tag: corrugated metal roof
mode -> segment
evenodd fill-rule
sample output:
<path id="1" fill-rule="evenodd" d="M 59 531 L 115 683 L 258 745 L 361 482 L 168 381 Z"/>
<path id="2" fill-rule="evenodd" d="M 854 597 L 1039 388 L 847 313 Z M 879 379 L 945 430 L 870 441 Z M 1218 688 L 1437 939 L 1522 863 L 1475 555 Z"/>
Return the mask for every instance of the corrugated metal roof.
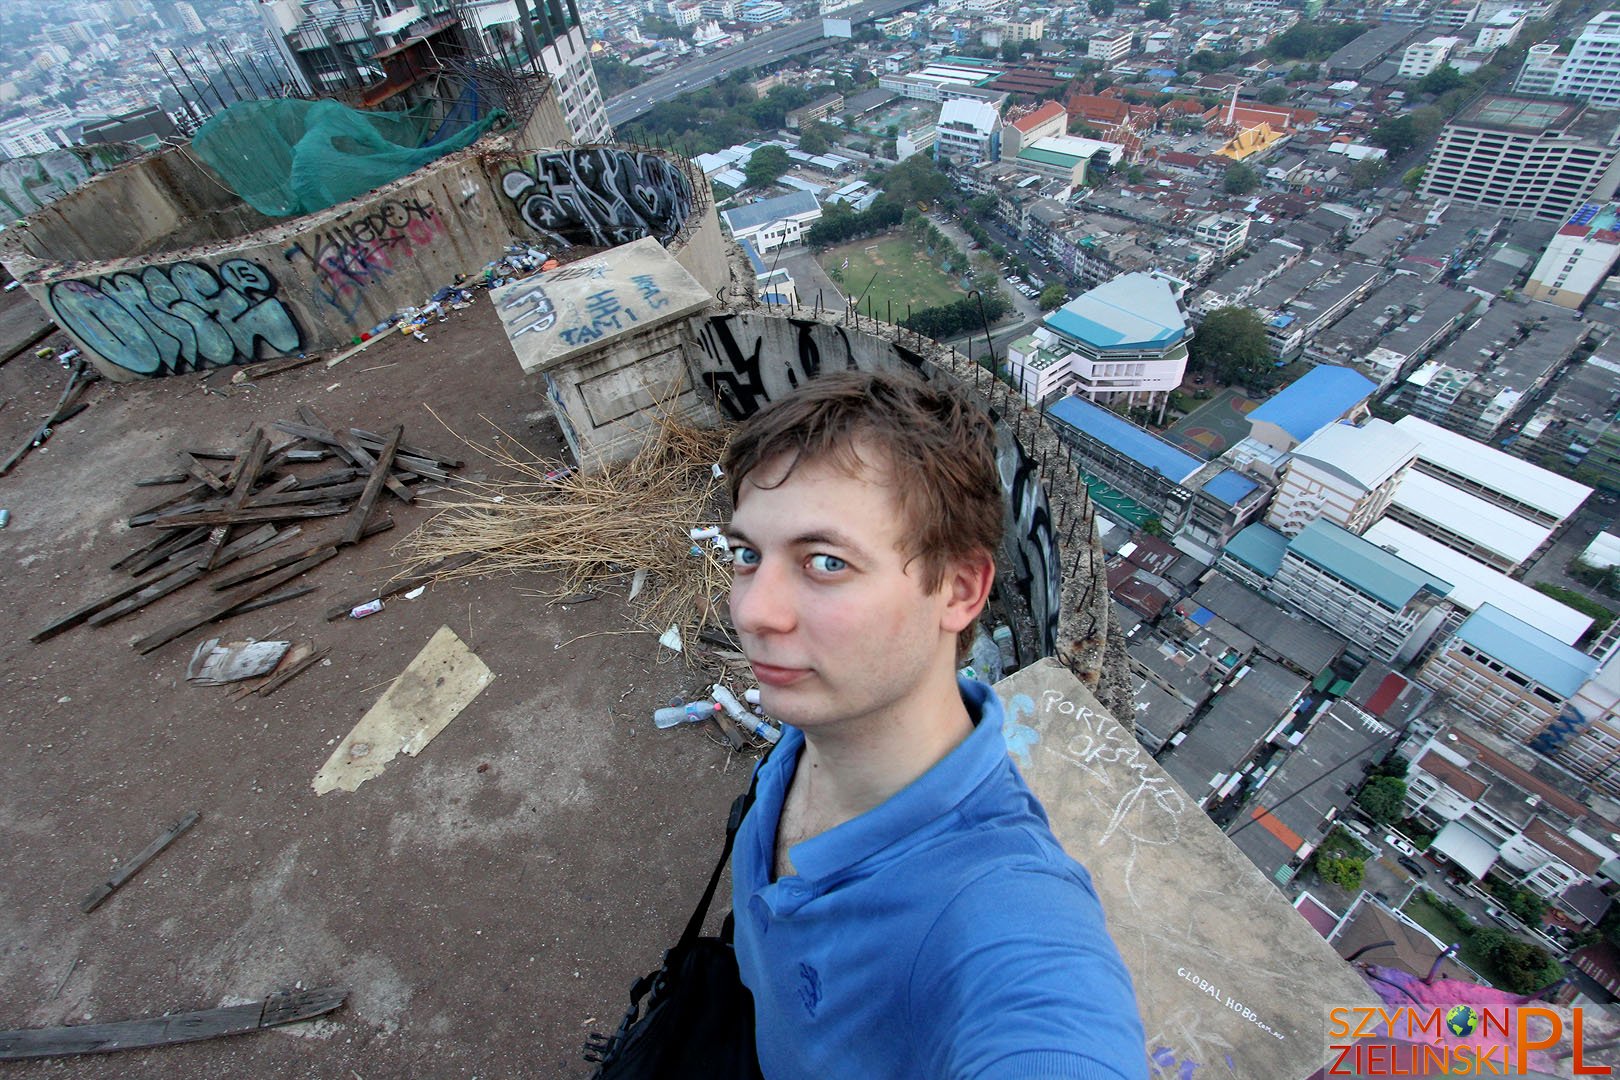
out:
<path id="1" fill-rule="evenodd" d="M 745 205 L 722 213 L 725 223 L 734 232 L 753 229 L 771 222 L 819 211 L 819 205 L 814 195 L 807 192 L 796 191 L 782 196 Z"/>
<path id="2" fill-rule="evenodd" d="M 1484 604 L 1457 628 L 1456 637 L 1563 697 L 1574 695 L 1596 670 L 1597 660 L 1489 604 Z"/>
<path id="3" fill-rule="evenodd" d="M 1242 530 L 1228 542 L 1225 552 L 1268 578 L 1273 577 L 1280 567 L 1290 541 L 1286 536 L 1262 524 L 1253 524 Z"/>
<path id="4" fill-rule="evenodd" d="M 1398 431 L 1389 422 L 1375 418 L 1360 427 L 1344 423 L 1330 423 L 1300 443 L 1293 452 L 1295 457 L 1306 459 L 1337 471 L 1369 490 L 1379 486 L 1416 455 L 1417 441 Z"/>
<path id="5" fill-rule="evenodd" d="M 1421 589 L 1428 588 L 1442 597 L 1451 591 L 1451 585 L 1372 543 L 1324 519 L 1316 519 L 1289 542 L 1289 552 L 1340 578 L 1395 610 L 1402 609 Z"/>
<path id="6" fill-rule="evenodd" d="M 1103 443 L 1141 465 L 1179 483 L 1202 466 L 1201 461 L 1118 416 L 1082 398 L 1064 397 L 1048 408 L 1047 414 Z"/>
<path id="7" fill-rule="evenodd" d="M 1333 365 L 1318 365 L 1249 414 L 1250 424 L 1264 421 L 1274 424 L 1302 442 L 1341 417 L 1370 396 L 1378 386 L 1354 370 Z"/>
<path id="8" fill-rule="evenodd" d="M 1202 490 L 1224 504 L 1230 506 L 1236 506 L 1241 500 L 1259 487 L 1258 482 L 1231 469 L 1225 469 L 1204 483 Z"/>
<path id="9" fill-rule="evenodd" d="M 1169 282 L 1150 273 L 1135 272 L 1119 276 L 1080 295 L 1046 318 L 1044 324 L 1057 333 L 1096 348 L 1168 348 L 1188 335 L 1188 325 Z"/>
<path id="10" fill-rule="evenodd" d="M 1495 491 L 1561 519 L 1573 513 L 1593 491 L 1589 487 L 1409 414 L 1398 420 L 1394 426 L 1419 442 L 1419 457 L 1449 471 L 1477 482 L 1489 490 Z"/>

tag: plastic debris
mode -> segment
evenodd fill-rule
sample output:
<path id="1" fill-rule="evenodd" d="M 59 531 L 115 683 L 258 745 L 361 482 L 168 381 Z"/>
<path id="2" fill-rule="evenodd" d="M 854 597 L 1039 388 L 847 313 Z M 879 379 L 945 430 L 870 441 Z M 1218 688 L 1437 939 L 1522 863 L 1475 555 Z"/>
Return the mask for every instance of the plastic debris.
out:
<path id="1" fill-rule="evenodd" d="M 350 610 L 348 618 L 361 619 L 382 611 L 385 605 L 382 599 L 378 598 L 356 606 Z"/>
<path id="2" fill-rule="evenodd" d="M 768 721 L 756 716 L 743 707 L 730 690 L 723 685 L 717 683 L 711 688 L 715 701 L 722 705 L 728 715 L 740 728 L 774 745 L 781 737 L 781 731 Z"/>
<path id="3" fill-rule="evenodd" d="M 682 638 L 678 626 L 672 626 L 659 637 L 659 644 L 675 652 L 679 653 L 683 651 Z"/>
<path id="4" fill-rule="evenodd" d="M 194 652 L 187 669 L 186 680 L 198 685 L 220 685 L 265 674 L 277 666 L 292 645 L 290 641 L 237 641 L 221 645 L 219 637 L 203 641 Z"/>
<path id="5" fill-rule="evenodd" d="M 629 599 L 634 600 L 643 588 L 647 580 L 648 572 L 646 569 L 639 569 L 634 572 L 629 593 Z"/>
<path id="6" fill-rule="evenodd" d="M 684 705 L 661 708 L 654 712 L 654 725 L 660 729 L 668 729 L 686 723 L 693 723 L 705 719 L 722 710 L 722 706 L 713 701 L 699 701 Z"/>
<path id="7" fill-rule="evenodd" d="M 6 528 L 9 524 L 11 517 L 10 509 L 0 509 L 0 529 Z"/>
<path id="8" fill-rule="evenodd" d="M 421 596 L 425 591 L 426 585 L 419 586 L 403 594 L 403 598 L 409 600 L 413 600 Z"/>

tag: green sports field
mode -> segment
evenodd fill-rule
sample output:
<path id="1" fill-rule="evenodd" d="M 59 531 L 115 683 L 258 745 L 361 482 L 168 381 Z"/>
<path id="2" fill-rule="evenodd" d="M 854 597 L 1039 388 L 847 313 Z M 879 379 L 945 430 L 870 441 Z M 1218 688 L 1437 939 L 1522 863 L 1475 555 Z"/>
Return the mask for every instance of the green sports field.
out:
<path id="1" fill-rule="evenodd" d="M 955 282 L 929 260 L 925 250 L 908 237 L 896 232 L 829 248 L 817 256 L 819 262 L 850 299 L 860 298 L 861 310 L 866 312 L 869 299 L 872 313 L 879 318 L 888 318 L 888 302 L 893 301 L 894 322 L 905 318 L 908 303 L 913 312 L 954 302 L 965 295 Z M 842 268 L 847 257 L 848 267 Z"/>

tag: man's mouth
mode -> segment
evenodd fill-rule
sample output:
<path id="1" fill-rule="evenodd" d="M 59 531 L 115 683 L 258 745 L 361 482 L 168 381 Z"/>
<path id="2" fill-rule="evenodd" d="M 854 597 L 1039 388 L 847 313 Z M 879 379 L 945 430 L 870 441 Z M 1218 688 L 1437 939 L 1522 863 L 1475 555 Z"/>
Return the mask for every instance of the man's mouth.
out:
<path id="1" fill-rule="evenodd" d="M 782 667 L 751 661 L 752 669 L 757 680 L 763 685 L 774 687 L 784 687 L 796 682 L 810 674 L 810 669 Z"/>

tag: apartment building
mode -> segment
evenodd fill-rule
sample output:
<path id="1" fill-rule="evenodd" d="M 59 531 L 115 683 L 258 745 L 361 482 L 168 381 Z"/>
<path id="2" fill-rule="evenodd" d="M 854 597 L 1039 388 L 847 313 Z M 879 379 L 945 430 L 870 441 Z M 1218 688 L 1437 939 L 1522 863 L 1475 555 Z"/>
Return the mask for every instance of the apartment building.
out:
<path id="1" fill-rule="evenodd" d="M 1087 59 L 1101 62 L 1105 69 L 1123 61 L 1130 55 L 1133 42 L 1133 33 L 1127 29 L 1099 31 L 1088 40 Z"/>
<path id="2" fill-rule="evenodd" d="M 1620 258 L 1620 203 L 1583 203 L 1549 243 L 1530 275 L 1523 292 L 1528 298 L 1577 309 L 1585 304 L 1609 275 Z"/>
<path id="3" fill-rule="evenodd" d="M 1601 108 L 1620 108 L 1620 11 L 1610 10 L 1599 14 L 1589 22 L 1574 42 L 1553 86 L 1553 94 L 1580 97 Z"/>
<path id="4" fill-rule="evenodd" d="M 1559 903 L 1566 891 L 1589 882 L 1614 855 L 1616 825 L 1508 756 L 1510 748 L 1491 745 L 1488 735 L 1469 733 L 1462 724 L 1453 724 L 1419 746 L 1408 772 L 1407 814 L 1438 830 L 1427 854 L 1446 859 L 1477 880 L 1495 876 L 1526 887 L 1549 902 Z"/>
<path id="5" fill-rule="evenodd" d="M 1556 221 L 1567 220 L 1583 202 L 1608 200 L 1614 194 L 1620 170 L 1616 165 L 1616 119 L 1565 101 L 1505 95 L 1483 95 L 1445 125 L 1423 177 L 1419 195 L 1426 200 L 1454 200 L 1502 210 L 1510 215 Z"/>
<path id="6" fill-rule="evenodd" d="M 935 129 L 935 157 L 943 162 L 968 165 L 1000 159 L 1002 123 L 995 107 L 982 101 L 960 99 L 944 102 Z"/>
<path id="7" fill-rule="evenodd" d="M 785 244 L 801 241 L 805 233 L 822 215 L 822 209 L 813 193 L 802 191 L 794 191 L 786 195 L 744 205 L 721 213 L 721 217 L 734 239 L 751 241 L 757 251 L 763 253 Z"/>
<path id="8" fill-rule="evenodd" d="M 1398 76 L 1405 79 L 1421 79 L 1446 64 L 1462 43 L 1460 38 L 1449 36 L 1437 36 L 1430 39 L 1410 44 L 1403 51 L 1398 70 Z"/>
<path id="9" fill-rule="evenodd" d="M 1247 241 L 1249 230 L 1249 219 L 1244 215 L 1228 212 L 1224 212 L 1207 216 L 1196 222 L 1193 229 L 1194 239 L 1212 248 L 1220 259 L 1231 258 L 1242 251 Z"/>
<path id="10" fill-rule="evenodd" d="M 1336 423 L 1323 428 L 1296 447 L 1280 472 L 1277 489 L 1265 519 L 1266 524 L 1284 535 L 1291 537 L 1319 518 L 1358 535 L 1379 518 L 1390 505 L 1401 482 L 1417 455 L 1417 442 L 1384 420 L 1372 419 L 1359 427 Z"/>
<path id="11" fill-rule="evenodd" d="M 1291 539 L 1261 523 L 1240 531 L 1221 555 L 1220 568 L 1251 587 L 1257 587 L 1281 603 L 1321 623 L 1347 639 L 1366 656 L 1393 664 L 1403 663 L 1419 653 L 1442 624 L 1448 608 L 1443 602 L 1452 585 L 1330 522 L 1318 518 Z"/>
<path id="12" fill-rule="evenodd" d="M 1569 54 L 1558 52 L 1558 44 L 1542 43 L 1530 47 L 1512 89 L 1514 94 L 1527 95 L 1552 95 Z"/>

